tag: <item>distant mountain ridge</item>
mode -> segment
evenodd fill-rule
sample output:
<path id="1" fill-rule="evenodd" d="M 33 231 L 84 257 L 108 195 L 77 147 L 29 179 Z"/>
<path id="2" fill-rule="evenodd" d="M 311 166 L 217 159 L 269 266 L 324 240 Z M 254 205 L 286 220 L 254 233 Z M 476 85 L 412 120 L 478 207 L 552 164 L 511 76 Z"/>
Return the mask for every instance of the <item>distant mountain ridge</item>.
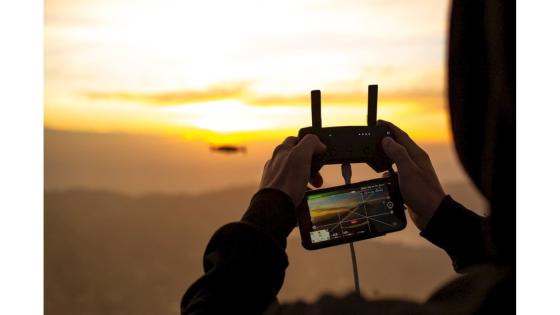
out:
<path id="1" fill-rule="evenodd" d="M 258 141 L 242 144 L 247 147 L 247 154 L 231 155 L 220 154 L 210 150 L 209 144 L 174 136 L 140 135 L 135 134 L 74 132 L 45 129 L 44 182 L 46 190 L 61 190 L 77 187 L 88 189 L 101 189 L 139 195 L 154 192 L 179 193 L 199 193 L 223 190 L 232 187 L 253 185 L 259 181 L 263 167 L 275 147 L 281 140 L 271 141 Z M 427 143 L 422 145 L 429 154 L 440 177 L 443 182 L 465 181 L 464 173 L 458 164 L 452 146 L 446 143 Z M 324 166 L 321 172 L 325 179 L 325 183 L 335 185 L 342 183 L 339 166 Z M 353 169 L 353 182 L 379 176 L 364 164 L 354 164 Z"/>

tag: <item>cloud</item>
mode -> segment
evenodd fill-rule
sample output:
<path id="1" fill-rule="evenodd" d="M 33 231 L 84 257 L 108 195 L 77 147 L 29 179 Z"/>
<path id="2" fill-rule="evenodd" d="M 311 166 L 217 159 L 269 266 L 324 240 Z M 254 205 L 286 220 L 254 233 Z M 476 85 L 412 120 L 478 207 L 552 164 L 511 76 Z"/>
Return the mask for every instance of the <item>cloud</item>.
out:
<path id="1" fill-rule="evenodd" d="M 426 101 L 440 99 L 443 95 L 441 91 L 433 90 L 405 90 L 407 91 L 380 92 L 379 100 L 385 102 L 394 102 L 411 100 L 418 101 Z M 246 103 L 261 106 L 275 106 L 298 105 L 310 104 L 310 94 L 299 94 L 297 95 L 282 96 L 278 95 L 259 95 L 249 99 L 245 100 Z M 353 91 L 336 91 L 332 92 L 324 91 L 322 95 L 323 104 L 367 104 L 367 91 L 351 92 Z"/>
<path id="2" fill-rule="evenodd" d="M 227 85 L 212 86 L 202 90 L 183 90 L 177 91 L 155 92 L 154 93 L 144 92 L 115 91 L 109 92 L 88 92 L 84 93 L 86 97 L 95 100 L 110 100 L 128 102 L 136 102 L 159 106 L 181 105 L 223 100 L 230 99 L 236 99 L 243 98 L 246 91 L 246 84 Z"/>
<path id="3" fill-rule="evenodd" d="M 212 86 L 202 90 L 182 90 L 150 93 L 146 92 L 115 91 L 109 92 L 87 92 L 83 94 L 87 97 L 96 100 L 105 100 L 140 103 L 152 106 L 172 106 L 196 104 L 213 101 L 236 100 L 248 105 L 261 106 L 298 106 L 310 104 L 310 93 L 288 95 L 268 94 L 260 94 L 252 92 L 248 89 L 247 84 L 240 83 L 226 85 Z M 440 103 L 443 96 L 443 91 L 432 89 L 434 90 L 409 90 L 380 92 L 379 101 L 385 103 L 413 101 L 427 103 Z M 322 95 L 323 103 L 336 105 L 345 104 L 367 104 L 367 91 L 323 91 Z"/>

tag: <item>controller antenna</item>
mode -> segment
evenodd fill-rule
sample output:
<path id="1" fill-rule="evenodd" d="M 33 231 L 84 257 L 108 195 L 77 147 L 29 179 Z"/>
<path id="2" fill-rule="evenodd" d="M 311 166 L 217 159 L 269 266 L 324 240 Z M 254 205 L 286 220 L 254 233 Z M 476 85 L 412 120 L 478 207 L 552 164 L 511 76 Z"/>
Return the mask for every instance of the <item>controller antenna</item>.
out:
<path id="1" fill-rule="evenodd" d="M 311 98 L 312 120 L 312 127 L 315 128 L 320 128 L 322 127 L 321 114 L 321 94 L 320 90 L 312 90 L 311 93 Z"/>
<path id="2" fill-rule="evenodd" d="M 372 127 L 376 126 L 377 116 L 377 109 L 378 89 L 378 85 L 369 85 L 368 88 L 368 106 L 367 121 L 367 125 Z"/>

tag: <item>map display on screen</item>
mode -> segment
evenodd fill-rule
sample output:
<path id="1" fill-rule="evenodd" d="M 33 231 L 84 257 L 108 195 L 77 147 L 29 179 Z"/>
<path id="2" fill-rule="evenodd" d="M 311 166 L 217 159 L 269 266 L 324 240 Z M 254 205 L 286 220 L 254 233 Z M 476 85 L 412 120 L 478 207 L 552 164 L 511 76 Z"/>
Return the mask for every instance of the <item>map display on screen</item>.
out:
<path id="1" fill-rule="evenodd" d="M 394 205 L 391 200 L 388 188 L 384 182 L 367 184 L 362 187 L 353 187 L 345 190 L 331 191 L 308 195 L 307 200 L 309 208 L 312 227 L 310 234 L 312 244 L 362 234 L 383 233 L 393 231 L 401 223 L 393 214 Z"/>

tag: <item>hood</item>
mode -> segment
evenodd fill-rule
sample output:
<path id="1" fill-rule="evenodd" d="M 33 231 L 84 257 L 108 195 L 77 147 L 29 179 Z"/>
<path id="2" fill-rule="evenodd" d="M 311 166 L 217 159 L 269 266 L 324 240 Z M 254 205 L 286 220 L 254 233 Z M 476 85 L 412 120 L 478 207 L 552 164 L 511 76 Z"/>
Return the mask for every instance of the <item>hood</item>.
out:
<path id="1" fill-rule="evenodd" d="M 449 33 L 448 58 L 448 94 L 450 118 L 456 151 L 465 170 L 475 185 L 488 200 L 490 205 L 490 227 L 493 240 L 499 258 L 508 264 L 515 262 L 515 169 L 516 165 L 515 86 L 515 1 L 481 0 L 453 0 Z"/>

